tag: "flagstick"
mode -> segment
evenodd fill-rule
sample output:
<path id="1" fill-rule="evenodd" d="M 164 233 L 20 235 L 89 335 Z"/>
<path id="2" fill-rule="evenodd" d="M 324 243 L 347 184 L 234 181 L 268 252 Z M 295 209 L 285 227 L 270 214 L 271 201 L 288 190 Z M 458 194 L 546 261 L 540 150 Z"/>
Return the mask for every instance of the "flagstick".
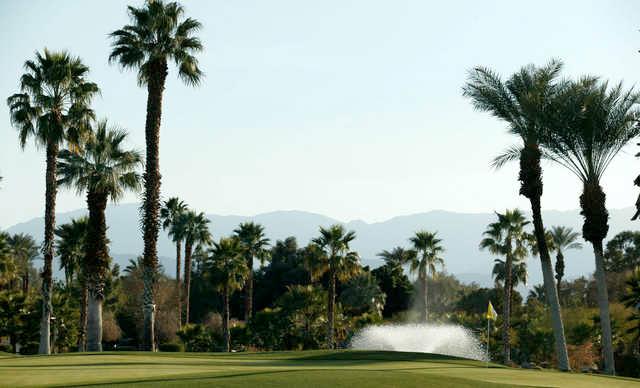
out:
<path id="1" fill-rule="evenodd" d="M 487 362 L 486 366 L 488 369 L 489 365 L 489 358 L 490 332 L 490 320 L 491 319 L 487 318 L 487 348 L 486 352 Z"/>

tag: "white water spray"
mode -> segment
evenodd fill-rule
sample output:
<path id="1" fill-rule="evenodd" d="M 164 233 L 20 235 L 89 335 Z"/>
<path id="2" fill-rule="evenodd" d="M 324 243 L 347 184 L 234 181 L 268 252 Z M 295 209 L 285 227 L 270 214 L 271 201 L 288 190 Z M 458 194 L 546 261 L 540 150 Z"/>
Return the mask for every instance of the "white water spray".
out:
<path id="1" fill-rule="evenodd" d="M 378 325 L 365 327 L 354 336 L 350 345 L 352 349 L 363 350 L 381 350 L 415 352 L 433 353 L 472 359 L 486 361 L 485 349 L 471 331 L 461 326 L 448 324 L 444 325 L 430 324 L 398 324 L 394 325 Z"/>

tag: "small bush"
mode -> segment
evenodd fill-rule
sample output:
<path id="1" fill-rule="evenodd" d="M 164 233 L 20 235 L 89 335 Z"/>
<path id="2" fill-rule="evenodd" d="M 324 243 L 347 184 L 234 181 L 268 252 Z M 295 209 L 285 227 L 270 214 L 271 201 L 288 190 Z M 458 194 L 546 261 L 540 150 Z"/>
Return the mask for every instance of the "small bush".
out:
<path id="1" fill-rule="evenodd" d="M 184 350 L 182 344 L 174 343 L 163 343 L 165 344 L 160 344 L 158 348 L 160 352 L 183 352 Z"/>
<path id="2" fill-rule="evenodd" d="M 19 353 L 22 355 L 32 355 L 37 354 L 39 349 L 39 345 L 38 342 L 28 342 L 20 348 Z"/>

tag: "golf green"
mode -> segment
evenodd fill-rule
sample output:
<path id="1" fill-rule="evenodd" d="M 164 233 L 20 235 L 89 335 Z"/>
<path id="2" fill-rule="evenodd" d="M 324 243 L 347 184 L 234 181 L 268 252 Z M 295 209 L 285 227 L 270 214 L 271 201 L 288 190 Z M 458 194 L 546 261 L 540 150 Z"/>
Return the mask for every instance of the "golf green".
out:
<path id="1" fill-rule="evenodd" d="M 16 387 L 23 386 L 72 386 L 103 385 L 176 386 L 257 387 L 368 387 L 506 387 L 513 386 L 536 387 L 568 387 L 587 388 L 640 387 L 640 380 L 562 372 L 513 369 L 485 363 L 438 355 L 395 352 L 349 351 L 306 351 L 301 352 L 243 353 L 228 354 L 190 353 L 146 353 L 130 352 L 80 353 L 49 356 L 16 356 L 0 355 L 0 386 Z"/>

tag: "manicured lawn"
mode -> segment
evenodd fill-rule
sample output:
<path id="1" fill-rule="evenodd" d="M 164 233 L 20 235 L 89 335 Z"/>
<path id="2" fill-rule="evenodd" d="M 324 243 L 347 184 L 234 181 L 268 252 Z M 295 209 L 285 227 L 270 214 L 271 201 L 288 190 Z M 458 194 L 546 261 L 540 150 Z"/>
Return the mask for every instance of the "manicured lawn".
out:
<path id="1" fill-rule="evenodd" d="M 70 354 L 47 357 L 39 356 L 15 357 L 0 355 L 0 386 L 67 386 L 111 384 L 121 387 L 132 385 L 153 387 L 158 386 L 274 387 L 367 387 L 504 387 L 515 386 L 596 388 L 601 387 L 640 387 L 640 380 L 627 379 L 559 372 L 510 369 L 492 365 L 488 369 L 484 363 L 436 355 L 408 353 L 352 351 L 311 351 L 303 352 L 245 353 L 225 354 L 112 352 L 99 354 Z"/>

